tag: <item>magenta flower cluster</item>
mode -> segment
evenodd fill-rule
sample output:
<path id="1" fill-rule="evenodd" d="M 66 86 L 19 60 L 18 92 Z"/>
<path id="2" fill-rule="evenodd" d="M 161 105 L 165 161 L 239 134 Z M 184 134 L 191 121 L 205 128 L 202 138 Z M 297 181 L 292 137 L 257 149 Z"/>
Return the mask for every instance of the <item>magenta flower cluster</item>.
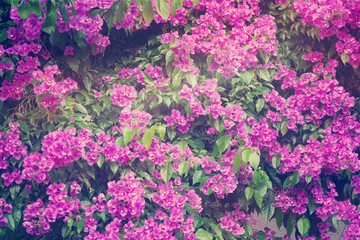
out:
<path id="1" fill-rule="evenodd" d="M 119 119 L 119 124 L 120 122 L 121 128 L 119 129 L 123 130 L 126 126 L 127 127 L 134 130 L 135 129 L 139 129 L 137 128 L 148 126 L 149 122 L 152 118 L 151 114 L 148 113 L 144 111 L 136 110 L 131 111 L 128 107 L 125 107 L 121 112 Z"/>
<path id="2" fill-rule="evenodd" d="M 279 207 L 285 213 L 292 211 L 291 212 L 301 215 L 305 213 L 307 210 L 308 202 L 308 198 L 307 193 L 299 188 L 293 187 L 292 188 L 288 188 L 285 190 L 280 191 L 275 197 L 273 204 L 275 207 Z"/>
<path id="3" fill-rule="evenodd" d="M 294 0 L 292 9 L 302 17 L 302 22 L 304 25 L 308 24 L 318 28 L 321 30 L 318 34 L 321 39 L 328 37 L 336 36 L 338 40 L 336 44 L 336 49 L 339 55 L 348 54 L 349 58 L 348 62 L 355 68 L 359 67 L 360 59 L 360 42 L 353 36 L 349 33 L 349 29 L 360 28 L 360 21 L 358 5 L 357 3 L 349 1 L 337 0 L 327 2 L 323 1 L 316 1 Z"/>
<path id="4" fill-rule="evenodd" d="M 257 222 L 256 221 L 251 215 L 247 214 L 242 210 L 240 205 L 234 202 L 233 207 L 236 209 L 231 212 L 225 211 L 225 216 L 221 217 L 220 220 L 220 224 L 221 228 L 228 231 L 237 236 L 239 236 L 245 233 L 245 230 L 243 226 L 244 226 L 245 222 L 248 222 L 252 224 L 256 224 Z"/>
<path id="5" fill-rule="evenodd" d="M 182 193 L 183 188 L 180 186 L 181 182 L 175 180 L 174 183 L 170 182 L 167 184 L 161 184 L 153 186 L 157 191 L 152 196 L 153 202 L 164 208 L 166 212 L 157 209 L 155 216 L 149 218 L 144 221 L 144 225 L 140 227 L 136 227 L 132 221 L 124 225 L 125 239 L 151 239 L 155 238 L 162 239 L 176 239 L 175 234 L 179 231 L 184 233 L 184 239 L 193 240 L 197 239 L 195 235 L 194 220 L 193 215 L 185 219 L 183 215 L 187 201 L 191 205 L 189 206 L 196 209 L 199 214 L 202 212 L 201 202 L 201 198 L 197 195 L 193 189 L 186 191 L 184 196 Z M 170 214 L 166 213 L 170 210 Z"/>
<path id="6" fill-rule="evenodd" d="M 55 222 L 57 219 L 65 217 L 64 221 L 67 222 L 69 218 L 75 218 L 79 209 L 83 206 L 79 199 L 74 199 L 68 200 L 68 192 L 64 183 L 53 183 L 47 187 L 46 193 L 49 201 L 46 207 L 43 202 L 40 198 L 35 202 L 26 206 L 24 217 L 24 221 L 23 225 L 26 229 L 26 233 L 33 235 L 38 235 L 51 232 L 52 230 L 49 223 Z"/>
<path id="7" fill-rule="evenodd" d="M 200 0 L 196 7 L 201 15 L 189 32 L 180 37 L 178 31 L 164 34 L 160 43 L 168 44 L 174 55 L 173 65 L 184 74 L 178 93 L 181 100 L 186 106 L 186 114 L 180 109 L 171 109 L 171 114 L 164 117 L 167 128 L 176 125 L 180 133 L 185 134 L 189 132 L 192 122 L 199 118 L 206 119 L 207 134 L 212 135 L 219 133 L 231 139 L 226 149 L 215 157 L 203 156 L 204 150 L 197 156 L 184 144 L 185 138 L 176 143 L 164 143 L 151 126 L 152 114 L 132 107 L 139 97 L 135 87 L 113 83 L 110 97 L 113 104 L 122 108 L 118 123 L 111 130 L 93 133 L 91 129 L 83 128 L 77 133 L 75 128 L 54 131 L 47 134 L 41 144 L 41 153 L 35 151 L 27 156 L 27 149 L 20 140 L 20 132 L 16 123 L 9 123 L 10 131 L 0 132 L 0 169 L 9 169 L 9 158 L 23 159 L 22 169 L 13 168 L 1 175 L 6 187 L 26 181 L 49 184 L 50 180 L 48 173 L 54 168 L 59 168 L 84 159 L 91 167 L 100 160 L 116 162 L 125 167 L 132 164 L 131 160 L 141 160 L 140 165 L 156 168 L 143 181 L 133 172 L 126 173 L 120 180 L 107 182 L 107 191 L 92 198 L 92 203 L 80 201 L 81 186 L 76 180 L 67 186 L 63 183 L 52 183 L 47 188 L 48 200 L 40 199 L 26 206 L 23 225 L 28 233 L 38 235 L 51 232 L 50 224 L 61 219 L 65 221 L 85 221 L 84 231 L 88 234 L 85 239 L 121 239 L 118 234 L 123 233 L 125 239 L 177 239 L 176 234 L 183 233 L 185 239 L 197 239 L 194 226 L 200 222 L 193 217 L 204 213 L 203 198 L 192 187 L 182 183 L 182 176 L 187 176 L 186 168 L 199 167 L 208 177 L 199 190 L 206 195 L 212 194 L 221 199 L 252 182 L 254 170 L 249 163 L 239 166 L 239 171 L 234 171 L 235 159 L 242 156 L 239 146 L 259 149 L 268 161 L 280 154 L 280 164 L 278 171 L 283 174 L 297 172 L 301 182 L 311 194 L 295 186 L 279 191 L 275 196 L 273 206 L 280 208 L 284 213 L 293 213 L 301 217 L 308 211 L 309 199 L 313 198 L 316 208 L 316 216 L 324 221 L 317 224 L 322 239 L 330 239 L 328 233 L 333 219 L 350 222 L 344 236 L 347 240 L 360 238 L 360 216 L 356 206 L 349 201 L 338 201 L 334 183 L 330 182 L 325 190 L 317 184 L 321 174 L 329 175 L 348 170 L 351 174 L 360 171 L 360 161 L 356 152 L 360 144 L 360 124 L 350 113 L 350 108 L 355 106 L 354 100 L 334 79 L 338 63 L 335 59 L 323 64 L 324 55 L 318 51 L 305 54 L 302 58 L 315 64 L 311 72 L 297 77 L 296 73 L 281 63 L 258 65 L 259 52 L 276 56 L 276 28 L 273 17 L 266 15 L 260 16 L 259 0 L 239 1 Z M 32 14 L 24 21 L 13 8 L 10 16 L 17 25 L 8 31 L 9 38 L 16 45 L 6 49 L 0 44 L 0 57 L 6 56 L 0 66 L 0 71 L 15 69 L 13 84 L 4 80 L 0 100 L 21 99 L 22 91 L 32 82 L 35 94 L 47 94 L 39 101 L 42 106 L 55 113 L 58 105 L 77 88 L 77 83 L 70 78 L 63 79 L 57 66 L 48 66 L 41 72 L 38 54 L 44 58 L 49 57 L 39 44 L 25 42 L 39 39 L 44 18 Z M 252 117 L 245 113 L 240 105 L 223 103 L 218 87 L 219 79 L 198 77 L 201 65 L 193 63 L 197 56 L 203 54 L 209 56 L 203 66 L 213 73 L 221 73 L 226 79 L 252 68 L 266 68 L 276 73 L 274 79 L 282 81 L 281 88 L 292 94 L 286 99 L 275 89 L 263 96 L 265 103 L 263 119 Z M 311 1 L 295 0 L 292 7 L 303 19 L 303 23 L 319 27 L 321 37 L 336 36 L 339 40 L 335 48 L 340 55 L 349 54 L 349 64 L 358 67 L 360 43 L 343 28 L 359 26 L 358 8 L 354 7 L 347 1 L 335 0 L 326 5 L 324 1 Z M 65 7 L 69 14 L 69 26 L 58 11 L 57 26 L 60 32 L 82 31 L 86 35 L 88 43 L 97 47 L 93 54 L 101 53 L 110 42 L 108 37 L 100 34 L 105 19 L 91 10 L 109 10 L 117 0 L 79 0 Z M 158 96 L 144 96 L 149 90 L 169 94 L 172 89 L 170 82 L 176 79 L 166 78 L 162 67 L 148 65 L 144 70 L 124 68 L 117 73 L 120 78 L 136 80 L 144 88 L 140 91 L 145 102 L 160 100 Z M 218 220 L 221 228 L 237 236 L 245 233 L 244 224 L 257 222 L 237 204 L 233 204 L 233 211 L 227 211 Z M 137 28 L 147 28 L 150 24 L 140 19 L 142 9 L 132 0 L 122 23 L 115 23 L 115 27 L 133 31 Z M 306 127 L 316 128 L 321 136 L 310 137 L 294 148 L 278 139 L 282 133 L 301 131 Z M 189 21 L 186 17 L 189 8 L 193 8 L 193 0 L 184 0 L 184 5 L 166 20 L 157 12 L 155 1 L 151 1 L 157 23 L 169 21 L 174 25 L 184 25 Z M 9 225 L 4 213 L 12 213 L 12 206 L 0 197 L 0 227 Z M 360 178 L 354 174 L 351 183 L 354 195 L 360 193 Z M 170 166 L 174 174 L 180 174 L 175 179 L 165 180 L 163 174 Z M 105 216 L 108 220 L 104 230 L 99 229 L 98 216 Z M 145 206 L 150 202 L 159 205 L 156 211 L 148 210 L 144 219 Z M 8 55 L 18 55 L 23 58 L 14 65 L 7 60 Z M 124 147 L 120 142 L 128 132 L 135 134 Z M 151 133 L 151 144 L 145 148 L 144 141 L 145 133 Z M 74 47 L 67 45 L 63 55 L 74 55 Z M 102 102 L 102 92 L 94 90 L 95 101 Z M 101 79 L 106 82 L 112 82 L 111 75 L 106 75 Z M 266 231 L 267 239 L 274 238 L 274 232 Z M 41 1 L 44 10 L 46 1 Z M 283 1 L 275 2 L 279 4 L 287 4 Z M 328 125 L 325 119 L 332 120 Z"/>
<path id="8" fill-rule="evenodd" d="M 123 220 L 130 220 L 128 224 L 131 223 L 131 219 L 139 218 L 143 212 L 145 207 L 145 197 L 144 199 L 145 190 L 142 183 L 136 179 L 134 172 L 129 172 L 122 179 L 116 182 L 112 181 L 108 183 L 107 193 L 110 197 L 106 197 L 103 193 L 99 194 L 98 197 L 92 197 L 95 204 L 85 207 L 85 224 L 84 231 L 89 233 L 85 239 L 90 240 L 100 237 L 107 239 L 120 239 L 119 234 L 121 225 Z M 114 219 L 105 228 L 105 232 L 103 233 L 96 231 L 98 222 L 93 217 L 93 215 L 96 211 L 101 212 L 110 213 Z"/>
<path id="9" fill-rule="evenodd" d="M 257 65 L 257 52 L 261 50 L 272 55 L 276 55 L 276 47 L 275 38 L 276 27 L 272 17 L 267 15 L 257 18 L 248 27 L 245 23 L 254 16 L 258 15 L 260 12 L 257 1 L 246 3 L 234 4 L 232 0 L 222 1 L 221 4 L 214 0 L 210 1 L 200 1 L 198 7 L 206 10 L 206 13 L 196 20 L 197 25 L 191 28 L 191 34 L 184 34 L 182 38 L 174 40 L 175 46 L 171 48 L 178 59 L 171 63 L 183 72 L 188 72 L 197 75 L 200 70 L 194 66 L 193 61 L 189 56 L 199 53 L 208 54 L 212 56 L 212 60 L 208 66 L 210 71 L 220 73 L 225 77 L 232 77 L 238 71 L 245 71 L 246 68 Z M 225 30 L 227 25 L 231 26 L 230 33 Z"/>
<path id="10" fill-rule="evenodd" d="M 8 220 L 4 215 L 4 213 L 8 213 L 11 214 L 12 212 L 12 205 L 5 202 L 7 201 L 3 198 L 0 198 L 0 227 L 7 227 L 8 225 Z"/>
<path id="11" fill-rule="evenodd" d="M 209 162 L 207 158 L 202 159 L 200 163 L 205 170 L 205 171 L 209 173 L 217 170 L 221 172 L 211 177 L 206 181 L 204 186 L 199 189 L 208 196 L 210 188 L 211 188 L 218 198 L 224 198 L 226 194 L 234 192 L 238 185 L 238 178 L 235 174 L 235 172 L 232 167 L 234 160 L 234 158 L 238 151 L 233 151 L 227 150 L 221 159 L 222 166 L 216 163 Z"/>
<path id="12" fill-rule="evenodd" d="M 25 156 L 27 151 L 27 147 L 22 145 L 22 141 L 20 140 L 20 136 L 21 132 L 18 128 L 18 123 L 10 122 L 9 124 L 10 130 L 8 133 L 0 132 L 0 169 L 6 169 L 10 166 L 9 165 L 8 161 L 9 157 L 13 157 L 17 160 L 19 160 Z"/>
<path id="13" fill-rule="evenodd" d="M 145 206 L 145 200 L 144 198 L 145 190 L 143 187 L 142 183 L 135 179 L 135 174 L 132 172 L 125 175 L 122 180 L 118 181 L 119 182 L 112 181 L 108 183 L 108 188 L 107 193 L 113 198 L 109 200 L 108 199 L 107 204 L 108 212 L 114 216 L 112 217 L 118 218 L 122 220 L 131 219 L 141 216 Z"/>
<path id="14" fill-rule="evenodd" d="M 345 234 L 341 235 L 346 239 L 355 239 L 360 237 L 360 214 L 355 205 L 351 204 L 349 199 L 344 201 L 339 201 L 335 199 L 338 195 L 335 189 L 335 184 L 329 181 L 327 185 L 327 189 L 325 190 L 318 185 L 314 186 L 311 191 L 315 203 L 319 205 L 316 209 L 316 215 L 320 218 L 330 221 L 331 217 L 335 215 L 337 220 L 349 221 L 349 225 L 346 230 Z M 330 240 L 331 239 L 328 233 L 328 230 L 331 225 L 324 221 L 324 225 L 320 223 L 319 230 L 320 230 L 322 239 Z"/>
<path id="15" fill-rule="evenodd" d="M 135 88 L 132 86 L 113 84 L 113 90 L 110 95 L 113 104 L 120 107 L 131 107 L 132 102 L 136 100 L 137 96 L 137 94 Z"/>
<path id="16" fill-rule="evenodd" d="M 41 70 L 34 71 L 32 74 L 33 78 L 40 81 L 40 85 L 34 87 L 34 94 L 43 94 L 48 93 L 51 94 L 41 99 L 40 102 L 41 105 L 46 108 L 53 112 L 56 112 L 56 108 L 60 103 L 64 104 L 66 96 L 70 95 L 71 90 L 78 89 L 78 85 L 74 80 L 69 77 L 64 80 L 65 81 L 60 81 L 56 82 L 54 75 L 61 75 L 60 71 L 57 65 L 52 65 L 54 66 L 49 66 L 45 68 L 43 73 Z"/>

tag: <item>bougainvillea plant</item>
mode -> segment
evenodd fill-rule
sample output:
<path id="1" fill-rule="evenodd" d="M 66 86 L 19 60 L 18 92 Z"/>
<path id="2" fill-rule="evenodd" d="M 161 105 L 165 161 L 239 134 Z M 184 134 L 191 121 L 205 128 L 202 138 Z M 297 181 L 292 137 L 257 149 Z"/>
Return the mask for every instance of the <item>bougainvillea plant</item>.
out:
<path id="1" fill-rule="evenodd" d="M 269 1 L 251 0 L 30 0 L 6 0 L 0 7 L 1 30 L 0 35 L 0 109 L 0 239 L 215 239 L 330 239 L 329 233 L 337 230 L 339 222 L 345 223 L 344 239 L 360 239 L 360 161 L 359 157 L 360 131 L 359 103 L 337 82 L 338 70 L 349 69 L 359 77 L 360 47 L 360 1 L 333 0 L 329 1 L 281 0 Z M 285 236 L 276 236 L 274 229 L 259 229 L 254 213 L 260 213 L 267 222 L 275 218 L 277 226 L 286 228 Z"/>

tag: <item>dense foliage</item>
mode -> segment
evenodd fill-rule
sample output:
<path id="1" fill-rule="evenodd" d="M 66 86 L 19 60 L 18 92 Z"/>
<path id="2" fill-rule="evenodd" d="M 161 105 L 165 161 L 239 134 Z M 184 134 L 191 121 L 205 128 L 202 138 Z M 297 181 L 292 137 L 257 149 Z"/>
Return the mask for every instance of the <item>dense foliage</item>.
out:
<path id="1" fill-rule="evenodd" d="M 340 220 L 346 224 L 344 239 L 360 239 L 360 160 L 358 155 L 360 140 L 360 105 L 339 83 L 355 82 L 349 90 L 354 95 L 359 94 L 360 31 L 360 0 L 278 0 L 272 1 L 240 0 L 7 0 L 0 7 L 1 30 L 0 35 L 0 74 L 2 81 L 0 89 L 1 126 L 0 141 L 0 239 L 13 239 L 260 239 L 329 239 L 329 232 L 337 229 Z M 259 230 L 253 217 L 254 212 L 260 212 L 267 222 L 275 217 L 278 227 L 285 226 L 286 236 L 276 236 L 272 229 Z"/>

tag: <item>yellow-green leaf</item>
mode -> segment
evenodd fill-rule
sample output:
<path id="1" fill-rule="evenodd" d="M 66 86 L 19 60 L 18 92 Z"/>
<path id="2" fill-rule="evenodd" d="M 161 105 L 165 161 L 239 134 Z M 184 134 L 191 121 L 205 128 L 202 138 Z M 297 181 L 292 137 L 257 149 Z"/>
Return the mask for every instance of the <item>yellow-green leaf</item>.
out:
<path id="1" fill-rule="evenodd" d="M 171 163 L 171 161 L 168 161 L 165 166 L 161 168 L 160 173 L 162 178 L 166 184 L 167 184 L 171 177 L 173 173 L 174 172 L 173 167 Z"/>
<path id="2" fill-rule="evenodd" d="M 299 231 L 299 233 L 303 236 L 305 236 L 310 228 L 310 221 L 306 218 L 300 218 L 297 222 L 297 227 Z"/>
<path id="3" fill-rule="evenodd" d="M 258 69 L 258 71 L 257 71 L 260 78 L 265 80 L 266 81 L 271 81 L 270 76 L 270 74 L 268 70 L 266 69 L 261 68 L 263 69 Z"/>
<path id="4" fill-rule="evenodd" d="M 142 138 L 142 141 L 147 151 L 148 150 L 149 150 L 150 145 L 151 147 L 152 140 L 152 136 L 150 132 L 148 131 L 146 131 Z"/>
<path id="5" fill-rule="evenodd" d="M 168 0 L 156 0 L 156 10 L 163 19 L 164 20 L 166 21 L 168 18 L 170 14 L 170 6 L 168 2 Z"/>
<path id="6" fill-rule="evenodd" d="M 126 145 L 132 140 L 135 135 L 136 131 L 137 130 L 131 130 L 130 128 L 126 127 L 125 127 L 123 131 L 124 143 Z"/>
<path id="7" fill-rule="evenodd" d="M 147 1 L 149 0 L 145 1 L 143 7 L 142 11 L 143 15 L 144 18 L 146 23 L 150 23 L 154 18 L 154 12 L 152 6 L 152 1 Z"/>

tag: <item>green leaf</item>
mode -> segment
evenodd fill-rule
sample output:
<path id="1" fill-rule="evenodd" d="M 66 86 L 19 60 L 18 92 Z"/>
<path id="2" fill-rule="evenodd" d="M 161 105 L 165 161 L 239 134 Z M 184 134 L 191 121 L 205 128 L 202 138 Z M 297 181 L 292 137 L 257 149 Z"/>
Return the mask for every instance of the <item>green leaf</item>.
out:
<path id="1" fill-rule="evenodd" d="M 189 84 L 193 87 L 195 87 L 197 84 L 196 76 L 192 74 L 188 73 L 186 74 L 186 78 Z"/>
<path id="2" fill-rule="evenodd" d="M 66 61 L 71 70 L 75 71 L 73 72 L 79 73 L 79 67 L 81 62 L 79 58 L 75 56 L 68 56 Z M 86 74 L 83 80 L 84 81 L 87 76 Z M 85 85 L 85 82 L 84 83 Z"/>
<path id="3" fill-rule="evenodd" d="M 199 0 L 192 0 L 193 6 L 197 6 L 199 4 Z"/>
<path id="4" fill-rule="evenodd" d="M 152 140 L 152 136 L 150 132 L 148 131 L 146 131 L 142 138 L 142 142 L 144 145 L 147 151 L 148 150 L 149 150 L 150 145 L 151 147 Z"/>
<path id="5" fill-rule="evenodd" d="M 275 212 L 275 207 L 273 206 L 272 201 L 267 202 L 262 208 L 261 210 L 265 221 L 267 222 L 271 219 Z"/>
<path id="6" fill-rule="evenodd" d="M 171 9 L 172 7 L 171 11 L 172 9 L 172 15 L 175 16 L 176 14 L 176 10 L 181 8 L 183 5 L 183 0 L 172 0 L 172 4 Z"/>
<path id="7" fill-rule="evenodd" d="M 177 89 L 179 87 L 184 76 L 183 72 L 180 71 L 179 68 L 175 68 L 172 74 L 172 84 L 175 89 Z"/>
<path id="8" fill-rule="evenodd" d="M 258 154 L 254 152 L 251 152 L 249 156 L 249 161 L 252 167 L 256 170 L 258 167 L 260 162 L 260 158 Z"/>
<path id="9" fill-rule="evenodd" d="M 187 142 L 192 148 L 199 150 L 201 150 L 205 148 L 205 144 L 200 140 L 198 139 L 194 140 L 192 139 L 188 139 Z"/>
<path id="10" fill-rule="evenodd" d="M 55 28 L 58 17 L 57 14 L 57 9 L 55 5 L 52 2 L 48 1 L 47 6 L 46 18 L 45 19 L 42 25 L 42 31 L 47 32 L 45 33 L 51 34 L 55 32 Z"/>
<path id="11" fill-rule="evenodd" d="M 261 68 L 263 69 L 258 69 L 257 72 L 260 78 L 265 80 L 266 81 L 271 81 L 270 74 L 268 70 L 266 69 Z"/>
<path id="12" fill-rule="evenodd" d="M 265 100 L 261 98 L 257 100 L 256 105 L 256 110 L 258 113 L 263 109 L 265 104 Z"/>
<path id="13" fill-rule="evenodd" d="M 185 176 L 186 176 L 189 170 L 188 163 L 187 161 L 184 161 L 180 163 L 178 169 L 178 171 L 180 175 L 181 176 L 185 174 Z"/>
<path id="14" fill-rule="evenodd" d="M 77 233 L 80 234 L 80 233 L 83 229 L 85 225 L 85 219 L 81 219 L 77 224 Z"/>
<path id="15" fill-rule="evenodd" d="M 315 203 L 313 198 L 312 197 L 308 197 L 308 207 L 309 215 L 311 215 L 316 211 L 317 207 L 317 205 Z"/>
<path id="16" fill-rule="evenodd" d="M 291 213 L 287 219 L 286 225 L 287 235 L 290 236 L 291 236 L 294 230 L 294 225 L 295 219 L 293 213 L 292 215 Z"/>
<path id="17" fill-rule="evenodd" d="M 29 128 L 28 124 L 22 121 L 17 122 L 19 123 L 20 128 L 24 133 L 29 134 Z"/>
<path id="18" fill-rule="evenodd" d="M 8 38 L 8 34 L 7 31 L 3 30 L 5 31 L 0 32 L 0 43 L 4 41 Z"/>
<path id="19" fill-rule="evenodd" d="M 221 229 L 220 224 L 217 224 L 217 225 L 211 222 L 209 222 L 210 227 L 211 227 L 216 234 L 216 236 L 215 234 L 216 239 L 224 240 L 224 238 L 223 238 Z"/>
<path id="20" fill-rule="evenodd" d="M 125 145 L 123 139 L 123 137 L 118 137 L 117 139 L 116 137 L 115 143 L 120 147 L 124 147 Z"/>
<path id="21" fill-rule="evenodd" d="M 253 234 L 253 231 L 252 226 L 250 222 L 246 221 L 245 224 L 244 229 L 245 227 L 246 235 L 249 236 Z"/>
<path id="22" fill-rule="evenodd" d="M 218 92 L 222 92 L 226 90 L 226 88 L 222 87 L 217 87 L 215 90 Z"/>
<path id="23" fill-rule="evenodd" d="M 178 231 L 176 234 L 176 239 L 179 240 L 184 240 L 184 232 Z"/>
<path id="24" fill-rule="evenodd" d="M 300 176 L 298 172 L 295 172 L 291 177 L 291 185 L 294 186 L 300 181 Z"/>
<path id="25" fill-rule="evenodd" d="M 286 189 L 291 183 L 291 179 L 290 181 L 291 177 L 292 176 L 290 176 L 286 178 L 283 184 L 283 189 Z"/>
<path id="26" fill-rule="evenodd" d="M 123 131 L 124 143 L 126 145 L 132 140 L 136 133 L 136 130 L 131 130 L 130 128 L 126 127 L 125 127 Z"/>
<path id="27" fill-rule="evenodd" d="M 201 181 L 204 176 L 206 175 L 204 171 L 202 171 L 198 170 L 200 171 L 196 171 L 193 176 L 193 184 L 195 184 Z"/>
<path id="28" fill-rule="evenodd" d="M 261 195 L 262 197 L 266 197 L 265 196 L 267 192 L 268 187 L 268 183 L 269 181 L 270 182 L 270 186 L 271 188 L 271 182 L 269 180 L 270 179 L 266 179 L 267 175 L 266 175 L 266 173 L 265 172 L 262 174 L 261 172 L 261 171 L 263 172 L 262 170 L 259 172 L 262 176 L 260 181 L 257 185 L 255 189 L 255 191 L 258 191 Z M 266 176 L 263 175 L 264 174 L 265 174 Z"/>
<path id="29" fill-rule="evenodd" d="M 260 192 L 255 191 L 254 193 L 254 197 L 257 204 L 260 209 L 262 208 L 262 197 L 260 193 Z"/>
<path id="30" fill-rule="evenodd" d="M 345 66 L 348 61 L 349 61 L 350 55 L 349 53 L 344 53 L 344 51 L 341 55 L 341 59 L 344 64 Z"/>
<path id="31" fill-rule="evenodd" d="M 245 81 L 246 84 L 250 84 L 252 80 L 253 80 L 255 75 L 253 71 L 248 71 L 244 72 L 236 73 L 237 77 L 238 76 Z"/>
<path id="32" fill-rule="evenodd" d="M 88 115 L 88 111 L 87 110 L 82 104 L 78 103 L 77 103 L 73 106 L 82 113 Z"/>
<path id="33" fill-rule="evenodd" d="M 96 112 L 99 117 L 102 110 L 102 106 L 101 108 L 100 103 L 95 103 L 97 104 L 91 105 L 91 106 L 94 112 Z"/>
<path id="34" fill-rule="evenodd" d="M 238 173 L 241 165 L 241 156 L 238 154 L 237 153 L 234 157 L 233 164 L 232 168 L 234 169 L 235 173 Z"/>
<path id="35" fill-rule="evenodd" d="M 14 232 L 16 227 L 15 224 L 15 222 L 13 216 L 10 214 L 5 217 L 8 219 L 8 226 L 10 230 Z"/>
<path id="36" fill-rule="evenodd" d="M 111 8 L 107 11 L 105 16 L 104 17 L 105 21 L 108 26 L 108 29 L 111 30 L 115 24 L 117 22 L 121 23 L 128 9 L 129 5 L 128 1 L 125 1 L 125 0 L 118 3 L 114 3 Z"/>
<path id="37" fill-rule="evenodd" d="M 220 137 L 217 141 L 218 151 L 220 154 L 224 152 L 230 145 L 231 137 L 230 135 L 224 135 Z"/>
<path id="38" fill-rule="evenodd" d="M 174 58 L 174 52 L 172 50 L 168 50 L 166 53 L 165 58 L 166 65 L 168 65 L 170 62 L 171 64 L 171 62 Z"/>
<path id="39" fill-rule="evenodd" d="M 281 133 L 283 137 L 288 131 L 287 122 L 282 122 L 281 127 Z"/>
<path id="40" fill-rule="evenodd" d="M 25 20 L 28 18 L 31 12 L 31 10 L 28 4 L 26 4 L 23 2 L 20 6 L 17 11 L 20 17 Z"/>
<path id="41" fill-rule="evenodd" d="M 307 175 L 305 178 L 307 184 L 309 184 L 311 182 L 312 178 L 312 176 L 311 175 Z"/>
<path id="42" fill-rule="evenodd" d="M 66 239 L 67 235 L 68 236 L 71 231 L 71 230 L 68 226 L 64 224 L 62 227 L 61 231 L 63 239 Z"/>
<path id="43" fill-rule="evenodd" d="M 97 216 L 99 216 L 103 222 L 106 222 L 106 216 L 105 212 L 97 212 Z"/>
<path id="44" fill-rule="evenodd" d="M 280 160 L 281 158 L 279 154 L 275 154 L 272 158 L 272 166 L 275 168 L 273 169 L 277 169 L 278 168 L 280 164 Z"/>
<path id="45" fill-rule="evenodd" d="M 166 126 L 164 125 L 159 125 L 156 130 L 159 134 L 161 140 L 162 139 L 163 139 L 165 135 L 166 131 Z"/>
<path id="46" fill-rule="evenodd" d="M 70 228 L 71 229 L 73 225 L 74 221 L 73 218 L 68 218 L 67 224 L 68 228 Z"/>
<path id="47" fill-rule="evenodd" d="M 245 162 L 249 162 L 254 169 L 255 171 L 258 167 L 260 162 L 260 158 L 258 154 L 254 152 L 253 152 L 251 148 L 249 148 L 242 152 L 242 156 Z"/>
<path id="48" fill-rule="evenodd" d="M 257 238 L 255 239 L 260 240 L 266 240 L 266 234 L 262 231 L 261 231 L 257 233 Z"/>
<path id="49" fill-rule="evenodd" d="M 253 181 L 255 185 L 258 185 L 261 179 L 261 173 L 259 171 L 255 171 L 253 174 Z"/>
<path id="50" fill-rule="evenodd" d="M 252 152 L 250 148 L 247 149 L 242 152 L 242 156 L 243 160 L 247 163 L 249 160 L 249 156 L 251 152 Z"/>
<path id="51" fill-rule="evenodd" d="M 195 234 L 198 240 L 208 240 L 213 239 L 213 235 L 205 230 L 203 229 L 199 229 Z"/>
<path id="52" fill-rule="evenodd" d="M 171 177 L 174 171 L 173 168 L 171 161 L 168 161 L 165 166 L 161 168 L 160 173 L 162 178 L 166 184 L 167 184 Z"/>
<path id="53" fill-rule="evenodd" d="M 306 218 L 300 218 L 297 222 L 297 227 L 299 231 L 299 233 L 303 236 L 305 236 L 310 228 L 310 221 Z"/>
<path id="54" fill-rule="evenodd" d="M 83 169 L 82 167 L 83 172 L 84 170 L 86 174 L 95 180 L 95 168 L 89 165 L 85 165 Z"/>
<path id="55" fill-rule="evenodd" d="M 13 211 L 12 215 L 14 219 L 15 223 L 15 227 L 17 228 L 17 227 L 20 222 L 22 217 L 22 213 L 20 209 L 17 209 Z M 27 188 L 26 190 L 28 190 Z"/>
<path id="56" fill-rule="evenodd" d="M 17 6 L 19 2 L 19 0 L 7 0 L 7 2 L 11 4 L 11 6 L 15 9 L 17 9 Z"/>
<path id="57" fill-rule="evenodd" d="M 268 63 L 270 59 L 270 55 L 267 53 L 261 50 L 259 51 L 260 55 L 260 56 L 266 65 Z"/>
<path id="58" fill-rule="evenodd" d="M 168 97 L 164 97 L 163 101 L 164 99 L 164 102 L 168 108 L 170 107 L 172 103 L 170 98 Z"/>
<path id="59" fill-rule="evenodd" d="M 144 19 L 146 23 L 150 23 L 154 18 L 154 14 L 155 16 L 152 6 L 152 2 L 150 1 L 145 1 L 143 5 L 142 11 Z"/>
<path id="60" fill-rule="evenodd" d="M 247 187 L 245 190 L 245 196 L 247 200 L 250 200 L 252 198 L 254 191 L 255 190 L 251 187 Z"/>
<path id="61" fill-rule="evenodd" d="M 284 214 L 283 213 L 281 209 L 279 208 L 277 208 L 276 211 L 275 215 L 277 227 L 280 229 L 283 223 Z"/>
<path id="62" fill-rule="evenodd" d="M 113 174 L 115 175 L 116 174 L 119 167 L 119 166 L 118 162 L 110 162 L 110 168 Z"/>
<path id="63" fill-rule="evenodd" d="M 68 10 L 66 8 L 66 4 L 62 2 L 59 3 L 59 8 L 60 14 L 62 17 L 62 18 L 67 25 L 69 25 L 69 17 Z"/>
<path id="64" fill-rule="evenodd" d="M 201 227 L 203 225 L 208 222 L 208 219 L 207 218 L 203 218 L 197 215 L 195 216 L 194 217 L 194 227 L 197 228 Z"/>
<path id="65" fill-rule="evenodd" d="M 156 0 L 156 9 L 158 13 L 162 18 L 162 19 L 166 21 L 168 18 L 170 14 L 170 6 L 168 2 L 168 0 Z"/>
<path id="66" fill-rule="evenodd" d="M 111 30 L 115 24 L 116 22 L 116 12 L 119 11 L 119 3 L 115 2 L 107 11 L 105 15 L 104 14 L 104 19 L 107 25 L 109 30 Z M 123 0 L 122 2 L 124 2 Z"/>
<path id="67" fill-rule="evenodd" d="M 10 187 L 10 191 L 11 197 L 14 201 L 16 199 L 20 190 L 20 186 L 19 185 L 15 185 L 15 186 Z"/>
<path id="68" fill-rule="evenodd" d="M 30 9 L 33 13 L 39 17 L 43 16 L 42 15 L 41 4 L 40 0 L 31 0 L 29 1 Z"/>
<path id="69" fill-rule="evenodd" d="M 184 151 L 187 147 L 188 149 L 188 144 L 186 142 L 182 141 L 178 141 L 173 144 L 175 144 L 179 146 L 181 151 Z"/>

